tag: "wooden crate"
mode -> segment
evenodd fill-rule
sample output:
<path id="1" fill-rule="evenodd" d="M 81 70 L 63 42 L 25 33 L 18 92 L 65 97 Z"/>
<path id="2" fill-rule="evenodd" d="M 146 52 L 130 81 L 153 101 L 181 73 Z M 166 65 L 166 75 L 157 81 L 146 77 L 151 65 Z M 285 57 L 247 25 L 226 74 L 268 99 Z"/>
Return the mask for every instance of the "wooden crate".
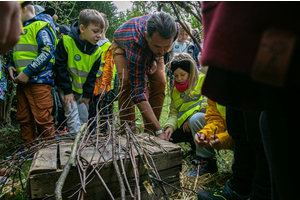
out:
<path id="1" fill-rule="evenodd" d="M 55 184 L 68 160 L 71 149 L 72 141 L 64 141 L 57 145 L 52 145 L 44 148 L 37 152 L 31 166 L 27 181 L 27 191 L 30 195 L 31 199 L 40 199 L 53 194 L 55 189 Z M 178 188 L 180 187 L 179 174 L 181 170 L 183 153 L 180 146 L 159 139 L 159 138 L 145 134 L 137 134 L 136 136 L 145 149 L 149 150 L 149 151 L 161 178 L 162 179 L 169 178 L 164 181 Z M 120 198 L 120 188 L 115 169 L 112 160 L 112 145 L 108 144 L 103 155 L 100 159 L 99 165 L 103 165 L 103 168 L 99 172 L 107 186 L 116 200 Z M 111 199 L 108 193 L 97 176 L 86 186 L 86 192 L 83 199 Z M 139 154 L 143 154 L 138 147 L 138 151 L 134 149 L 136 162 L 139 173 L 141 193 L 141 199 L 148 199 L 148 195 L 142 183 L 149 180 L 148 174 L 145 170 L 144 166 Z M 70 170 L 62 191 L 66 191 L 80 183 L 80 178 L 77 167 L 75 167 Z M 94 147 L 85 147 L 81 152 L 82 155 L 94 164 L 97 164 L 101 150 L 95 151 Z M 129 158 L 125 167 L 126 175 L 132 191 L 134 194 L 135 186 L 135 181 L 133 168 Z M 64 199 L 73 194 L 77 190 L 73 190 L 63 194 Z M 125 138 L 120 137 L 121 146 L 128 142 Z M 170 193 L 173 189 L 172 187 L 165 185 L 166 190 Z M 127 199 L 131 199 L 128 191 L 126 191 L 126 195 Z M 74 195 L 71 199 L 77 199 L 78 195 Z M 149 141 L 157 144 L 152 146 Z M 92 168 L 93 167 L 88 167 L 88 173 Z M 120 150 L 125 154 L 124 148 Z M 119 167 L 121 171 L 120 162 L 118 160 Z M 156 188 L 159 193 L 160 189 Z M 55 199 L 53 197 L 49 199 Z"/>

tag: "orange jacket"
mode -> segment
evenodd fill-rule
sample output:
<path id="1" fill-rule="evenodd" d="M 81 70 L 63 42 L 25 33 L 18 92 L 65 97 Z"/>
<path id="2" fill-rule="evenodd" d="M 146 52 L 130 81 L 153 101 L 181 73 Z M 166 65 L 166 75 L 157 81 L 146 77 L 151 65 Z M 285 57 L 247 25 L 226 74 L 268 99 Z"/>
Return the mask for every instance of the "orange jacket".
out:
<path id="1" fill-rule="evenodd" d="M 111 47 L 110 47 L 105 55 L 105 63 L 103 68 L 103 72 L 101 76 L 96 78 L 95 87 L 93 92 L 96 97 L 97 95 L 101 94 L 101 93 L 100 89 L 104 90 L 107 92 L 111 89 L 111 85 L 113 74 L 113 70 L 114 62 L 111 51 Z"/>
<path id="2" fill-rule="evenodd" d="M 205 116 L 205 121 L 206 119 L 207 124 L 203 129 L 198 132 L 200 133 L 204 133 L 206 136 L 206 140 L 211 140 L 210 136 L 214 136 L 214 132 L 217 127 L 216 133 L 216 137 L 217 135 L 219 139 L 221 144 L 221 148 L 224 149 L 233 149 L 234 145 L 234 142 L 231 137 L 228 133 L 226 129 L 226 121 L 225 117 L 222 117 L 216 106 L 216 102 L 213 101 L 209 99 L 207 101 L 208 105 Z"/>

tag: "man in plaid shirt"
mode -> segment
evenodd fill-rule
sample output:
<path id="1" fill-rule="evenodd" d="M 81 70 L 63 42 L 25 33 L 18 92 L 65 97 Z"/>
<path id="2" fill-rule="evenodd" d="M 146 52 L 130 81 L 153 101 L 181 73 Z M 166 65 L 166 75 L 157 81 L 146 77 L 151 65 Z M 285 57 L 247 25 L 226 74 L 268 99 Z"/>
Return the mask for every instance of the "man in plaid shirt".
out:
<path id="1" fill-rule="evenodd" d="M 136 17 L 126 22 L 117 29 L 114 34 L 114 40 L 112 43 L 112 52 L 121 83 L 121 93 L 118 100 L 119 103 L 120 117 L 122 123 L 126 121 L 134 127 L 135 109 L 134 105 L 136 104 L 142 114 L 145 124 L 145 128 L 154 131 L 157 136 L 162 139 L 166 139 L 166 136 L 163 132 L 159 124 L 159 120 L 165 96 L 165 90 L 166 82 L 163 55 L 167 51 L 177 36 L 179 31 L 178 26 L 175 22 L 174 18 L 164 12 L 161 12 L 150 15 L 146 15 L 141 17 Z M 150 90 L 149 99 L 146 97 L 147 77 L 150 84 Z"/>

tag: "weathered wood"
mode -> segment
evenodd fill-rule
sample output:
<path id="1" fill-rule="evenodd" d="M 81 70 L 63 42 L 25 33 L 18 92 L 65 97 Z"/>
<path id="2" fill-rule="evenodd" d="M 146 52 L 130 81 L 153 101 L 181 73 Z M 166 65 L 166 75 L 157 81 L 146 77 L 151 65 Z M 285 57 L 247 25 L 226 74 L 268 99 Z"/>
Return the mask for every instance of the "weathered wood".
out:
<path id="1" fill-rule="evenodd" d="M 31 166 L 30 171 L 31 174 L 47 172 L 54 171 L 57 169 L 57 146 L 56 144 L 52 144 L 45 148 L 40 149 L 35 155 Z"/>
<path id="2" fill-rule="evenodd" d="M 34 199 L 44 198 L 46 193 L 48 195 L 52 195 L 55 187 L 55 182 L 59 177 L 62 170 L 58 170 L 57 172 L 44 173 L 31 175 L 30 178 L 31 185 L 35 186 L 31 188 L 31 198 Z M 99 180 L 95 177 L 86 187 L 87 192 L 84 199 L 110 199 L 109 195 Z M 172 177 L 168 179 L 167 178 L 166 182 L 180 189 L 179 174 L 180 169 L 181 171 L 181 166 L 177 166 L 166 170 L 160 171 L 160 175 L 162 179 L 169 177 Z M 63 187 L 63 191 L 67 190 L 71 188 L 77 184 L 74 183 L 79 183 L 79 176 L 76 168 L 72 168 L 69 173 L 73 176 L 68 176 Z M 106 183 L 115 198 L 118 199 L 120 196 L 119 184 L 117 180 L 110 182 L 106 179 Z M 142 183 L 145 181 L 149 182 L 149 178 L 147 174 L 140 176 L 141 195 L 141 199 L 147 199 L 147 194 L 145 189 Z M 63 194 L 63 199 L 67 199 L 67 197 L 71 195 L 79 188 L 77 187 L 73 190 Z M 135 181 L 133 177 L 132 178 L 128 178 L 128 180 L 132 190 L 134 191 Z M 174 189 L 168 186 L 165 186 L 169 194 Z M 126 193 L 126 199 L 131 199 L 128 190 Z M 73 199 L 77 199 L 77 195 L 74 195 Z M 38 186 L 47 185 L 47 187 L 38 187 Z M 100 174 L 104 177 L 104 174 L 100 172 Z M 157 187 L 155 191 L 160 191 Z M 48 198 L 53 200 L 54 198 Z M 176 174 L 173 172 L 177 172 Z"/>
<path id="3" fill-rule="evenodd" d="M 179 146 L 159 139 L 153 136 L 149 136 L 148 134 L 139 134 L 135 136 L 142 146 L 145 149 L 151 153 L 151 157 L 162 180 L 170 176 L 175 176 L 165 181 L 179 188 L 179 173 L 181 169 L 182 159 L 183 152 Z M 64 142 L 59 145 L 59 154 L 60 165 L 58 165 L 56 171 L 48 171 L 44 170 L 43 173 L 29 173 L 28 178 L 28 190 L 30 191 L 32 199 L 44 198 L 46 195 L 50 195 L 54 193 L 55 183 L 58 179 L 70 155 L 66 150 L 70 152 L 72 143 L 68 142 Z M 102 168 L 98 171 L 104 181 L 116 199 L 120 198 L 120 192 L 118 179 L 112 161 L 112 144 L 108 143 L 103 153 L 104 146 L 97 151 L 96 152 L 93 146 L 85 147 L 81 150 L 81 155 L 91 162 L 95 166 L 98 162 L 98 170 L 100 166 Z M 111 199 L 95 172 L 89 178 L 95 177 L 85 188 L 87 192 L 84 195 L 84 199 Z M 135 158 L 140 177 L 141 199 L 146 199 L 147 194 L 142 183 L 146 180 L 149 181 L 148 174 L 146 170 L 139 154 L 145 159 L 146 155 L 150 165 L 153 165 L 147 154 L 144 155 L 141 149 L 134 147 Z M 77 167 L 72 167 L 67 177 L 62 192 L 73 187 L 80 182 L 79 173 L 78 175 Z M 125 171 L 130 186 L 133 192 L 134 190 L 135 184 L 133 167 L 131 162 L 126 162 Z M 124 158 L 127 139 L 124 137 L 120 137 L 120 143 L 122 154 L 121 158 Z M 63 195 L 64 200 L 69 195 L 73 194 L 75 191 L 71 191 Z M 129 191 L 126 191 L 126 199 L 130 199 Z M 168 192 L 174 190 L 168 186 L 165 186 Z M 118 137 L 116 143 L 117 152 L 119 147 Z M 87 175 L 92 169 L 91 165 L 87 170 Z M 102 155 L 99 164 L 98 161 L 102 151 Z M 120 162 L 118 159 L 117 163 L 120 167 Z M 157 147 L 157 145 L 161 145 L 163 147 Z M 47 147 L 43 150 L 47 151 Z M 77 195 L 73 197 L 76 199 Z M 92 160 L 93 153 L 94 155 Z"/>
<path id="4" fill-rule="evenodd" d="M 70 154 L 71 150 L 71 146 L 73 142 L 71 141 L 64 141 L 66 142 L 61 142 L 59 145 L 59 152 L 60 168 L 63 169 L 65 167 L 68 161 Z"/>

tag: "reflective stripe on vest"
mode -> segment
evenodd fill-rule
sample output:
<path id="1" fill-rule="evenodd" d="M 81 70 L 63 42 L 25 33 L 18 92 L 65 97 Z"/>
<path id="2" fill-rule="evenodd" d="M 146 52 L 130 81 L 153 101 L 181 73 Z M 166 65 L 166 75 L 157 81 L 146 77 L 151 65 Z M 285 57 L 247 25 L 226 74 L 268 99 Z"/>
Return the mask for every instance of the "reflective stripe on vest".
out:
<path id="1" fill-rule="evenodd" d="M 187 91 L 185 91 L 181 93 L 174 87 L 172 94 L 172 98 L 174 102 L 176 108 L 178 112 L 177 121 L 178 127 L 179 129 L 184 122 L 185 122 L 188 117 L 196 111 L 199 111 L 201 106 L 203 96 L 200 93 L 203 82 L 205 75 L 201 74 L 199 74 L 199 78 L 196 86 L 195 87 L 185 99 L 183 99 L 186 93 L 185 92 Z"/>
<path id="2" fill-rule="evenodd" d="M 80 94 L 84 93 L 83 92 L 83 86 L 87 79 L 88 75 L 92 68 L 94 64 L 102 54 L 102 49 L 101 51 L 100 47 L 91 55 L 85 54 L 80 51 L 77 47 L 75 43 L 74 39 L 67 35 L 63 35 L 63 41 L 64 47 L 68 55 L 68 64 L 67 69 L 69 73 L 69 77 L 72 83 L 72 90 Z"/>
<path id="3" fill-rule="evenodd" d="M 96 77 L 100 77 L 103 73 L 105 62 L 105 56 L 107 52 L 111 45 L 111 42 L 107 42 L 105 43 L 101 46 L 100 47 L 102 51 L 101 59 L 101 63 L 98 71 Z"/>
<path id="4" fill-rule="evenodd" d="M 56 43 L 56 37 L 55 33 L 48 22 L 42 21 L 36 21 L 23 28 L 24 32 L 24 34 L 20 36 L 20 38 L 19 42 L 15 45 L 13 49 L 14 53 L 13 54 L 13 58 L 14 64 L 18 74 L 21 72 L 38 57 L 38 44 L 36 38 L 38 32 L 43 28 L 47 26 L 49 27 L 55 38 L 55 45 Z M 53 57 L 50 61 L 53 65 L 55 61 Z M 45 66 L 41 71 L 45 69 L 48 66 Z"/>
<path id="5" fill-rule="evenodd" d="M 114 63 L 113 71 L 113 75 L 111 85 L 111 90 L 114 90 L 114 83 L 116 76 L 117 71 L 116 68 L 116 67 Z"/>

